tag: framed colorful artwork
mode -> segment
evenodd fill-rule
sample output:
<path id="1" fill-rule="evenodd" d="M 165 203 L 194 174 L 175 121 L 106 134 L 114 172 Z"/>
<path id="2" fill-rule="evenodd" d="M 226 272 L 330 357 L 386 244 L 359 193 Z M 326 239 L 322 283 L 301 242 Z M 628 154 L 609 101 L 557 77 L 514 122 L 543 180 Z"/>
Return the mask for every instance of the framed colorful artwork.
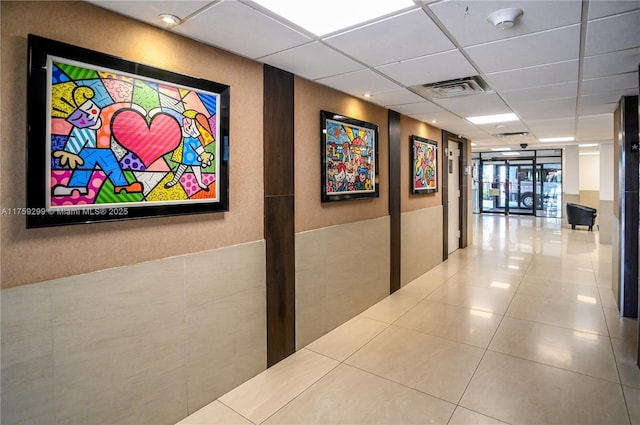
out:
<path id="1" fill-rule="evenodd" d="M 229 123 L 230 89 L 227 85 L 179 74 L 29 34 L 28 45 L 27 114 L 28 126 L 27 149 L 27 227 L 38 227 L 187 214 L 227 211 L 229 203 L 228 183 Z"/>
<path id="2" fill-rule="evenodd" d="M 438 166 L 437 155 L 438 147 L 437 142 L 413 135 L 410 139 L 411 145 L 411 164 L 412 193 L 417 194 L 436 193 L 438 189 Z"/>
<path id="3" fill-rule="evenodd" d="M 378 176 L 378 126 L 374 124 L 326 111 L 321 111 L 321 153 L 322 157 L 321 166 L 321 201 L 326 202 L 379 197 Z"/>

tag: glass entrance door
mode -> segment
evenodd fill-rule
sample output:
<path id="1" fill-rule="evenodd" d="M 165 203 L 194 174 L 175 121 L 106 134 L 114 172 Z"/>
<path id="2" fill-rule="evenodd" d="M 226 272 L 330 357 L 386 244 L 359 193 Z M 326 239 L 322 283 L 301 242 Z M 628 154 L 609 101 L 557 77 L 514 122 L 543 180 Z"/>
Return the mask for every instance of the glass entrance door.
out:
<path id="1" fill-rule="evenodd" d="M 482 166 L 482 212 L 509 214 L 516 214 L 533 215 L 535 211 L 535 181 L 533 159 L 525 160 L 483 161 Z"/>
<path id="2" fill-rule="evenodd" d="M 507 179 L 507 165 L 506 161 L 483 161 L 482 166 L 482 212 L 499 213 L 506 213 L 508 209 L 508 196 L 506 190 L 508 186 Z"/>
<path id="3" fill-rule="evenodd" d="M 551 158 L 547 160 L 543 161 L 536 166 L 537 188 L 537 215 L 547 217 L 561 217 L 562 209 L 562 164 L 555 158 Z"/>
<path id="4" fill-rule="evenodd" d="M 535 184 L 533 160 L 508 160 L 509 174 L 509 213 L 530 215 L 534 215 L 535 199 Z"/>

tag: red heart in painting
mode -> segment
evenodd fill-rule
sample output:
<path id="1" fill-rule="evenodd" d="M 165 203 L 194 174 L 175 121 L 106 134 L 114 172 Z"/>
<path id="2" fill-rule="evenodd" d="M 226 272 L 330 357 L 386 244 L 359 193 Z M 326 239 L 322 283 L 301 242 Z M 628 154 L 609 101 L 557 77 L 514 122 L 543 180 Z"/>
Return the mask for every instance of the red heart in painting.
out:
<path id="1" fill-rule="evenodd" d="M 167 114 L 163 113 L 158 114 L 153 117 L 149 125 L 143 116 L 135 110 L 131 109 L 125 109 L 114 115 L 112 122 L 112 133 L 116 140 L 126 149 L 137 155 L 147 167 L 163 155 L 174 150 L 180 142 L 181 138 L 181 129 L 177 120 L 173 117 Z"/>

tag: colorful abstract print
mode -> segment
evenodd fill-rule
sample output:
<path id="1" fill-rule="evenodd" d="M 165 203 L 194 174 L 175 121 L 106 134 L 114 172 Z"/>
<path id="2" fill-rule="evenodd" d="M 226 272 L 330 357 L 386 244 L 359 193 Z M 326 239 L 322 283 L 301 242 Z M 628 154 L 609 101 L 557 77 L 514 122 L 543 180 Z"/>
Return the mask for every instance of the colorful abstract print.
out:
<path id="1" fill-rule="evenodd" d="M 326 174 L 326 189 L 327 195 L 340 195 L 352 193 L 375 192 L 375 134 L 374 130 L 346 124 L 331 120 L 326 120 Z"/>
<path id="2" fill-rule="evenodd" d="M 436 150 L 436 146 L 429 143 L 424 143 L 414 139 L 413 144 L 414 172 L 414 189 L 437 189 Z"/>
<path id="3" fill-rule="evenodd" d="M 204 92 L 106 70 L 93 69 L 90 65 L 50 58 L 50 108 L 49 112 L 50 168 L 47 172 L 50 179 L 49 207 L 78 207 L 116 205 L 130 205 L 167 204 L 181 202 L 213 201 L 219 199 L 216 186 L 219 157 L 217 114 L 220 94 Z"/>

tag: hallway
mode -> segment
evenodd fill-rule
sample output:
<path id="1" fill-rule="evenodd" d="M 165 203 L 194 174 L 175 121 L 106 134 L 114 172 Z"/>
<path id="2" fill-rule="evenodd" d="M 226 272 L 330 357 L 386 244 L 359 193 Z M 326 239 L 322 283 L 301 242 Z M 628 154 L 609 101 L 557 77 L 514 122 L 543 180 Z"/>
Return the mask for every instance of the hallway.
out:
<path id="1" fill-rule="evenodd" d="M 562 228 L 560 219 L 487 215 L 474 217 L 474 244 L 451 255 L 449 259 L 358 316 L 180 422 L 184 424 L 306 424 L 310 423 L 459 424 L 522 423 L 551 424 L 599 424 L 640 423 L 640 372 L 635 363 L 637 320 L 619 318 L 611 289 L 611 246 L 598 244 L 598 233 Z"/>

